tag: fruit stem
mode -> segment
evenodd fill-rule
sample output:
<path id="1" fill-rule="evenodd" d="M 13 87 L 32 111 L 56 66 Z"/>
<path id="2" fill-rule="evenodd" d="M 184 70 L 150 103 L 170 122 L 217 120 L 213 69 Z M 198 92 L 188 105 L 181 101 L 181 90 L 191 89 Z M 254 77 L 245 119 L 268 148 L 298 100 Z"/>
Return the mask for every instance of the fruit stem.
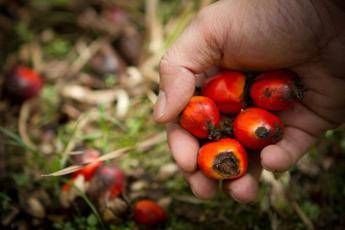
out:
<path id="1" fill-rule="evenodd" d="M 272 136 L 273 141 L 276 142 L 280 140 L 282 138 L 283 132 L 282 128 L 278 125 L 280 124 L 275 123 L 275 131 L 273 135 Z"/>
<path id="2" fill-rule="evenodd" d="M 223 138 L 229 137 L 233 137 L 233 133 L 232 122 L 230 119 L 224 119 L 219 123 L 218 127 L 214 126 L 211 122 L 208 122 L 208 126 L 209 134 L 208 139 L 211 140 L 219 140 Z"/>
<path id="3" fill-rule="evenodd" d="M 307 90 L 303 83 L 302 83 L 301 79 L 297 78 L 294 81 L 294 85 L 292 89 L 295 96 L 298 100 L 302 101 L 304 97 L 304 95 Z"/>

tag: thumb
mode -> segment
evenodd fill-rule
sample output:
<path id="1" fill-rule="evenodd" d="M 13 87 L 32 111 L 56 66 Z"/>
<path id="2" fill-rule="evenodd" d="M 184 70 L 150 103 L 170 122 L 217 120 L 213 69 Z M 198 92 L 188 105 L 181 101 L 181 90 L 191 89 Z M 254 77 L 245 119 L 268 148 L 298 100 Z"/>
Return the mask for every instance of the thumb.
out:
<path id="1" fill-rule="evenodd" d="M 216 3 L 203 9 L 164 56 L 161 61 L 159 69 L 160 73 L 160 90 L 157 102 L 154 109 L 154 117 L 157 122 L 165 123 L 171 121 L 176 118 L 186 105 L 194 93 L 195 85 L 195 74 L 203 73 L 211 67 L 217 64 L 221 57 L 221 53 L 218 44 L 220 43 L 217 40 L 220 34 L 214 31 L 218 22 L 216 11 Z M 215 34 L 219 35 L 216 38 Z"/>

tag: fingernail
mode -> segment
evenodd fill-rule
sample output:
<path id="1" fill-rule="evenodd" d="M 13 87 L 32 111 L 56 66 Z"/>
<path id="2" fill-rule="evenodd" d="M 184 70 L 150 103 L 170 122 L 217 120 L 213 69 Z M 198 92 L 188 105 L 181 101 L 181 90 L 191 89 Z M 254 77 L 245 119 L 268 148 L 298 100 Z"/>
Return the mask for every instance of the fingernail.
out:
<path id="1" fill-rule="evenodd" d="M 163 116 L 165 112 L 166 103 L 166 99 L 165 92 L 161 90 L 159 92 L 158 99 L 155 105 L 154 112 L 154 118 L 157 120 Z"/>
<path id="2" fill-rule="evenodd" d="M 190 188 L 192 192 L 196 198 L 200 199 L 200 197 L 198 193 L 196 191 L 194 187 L 190 184 Z"/>

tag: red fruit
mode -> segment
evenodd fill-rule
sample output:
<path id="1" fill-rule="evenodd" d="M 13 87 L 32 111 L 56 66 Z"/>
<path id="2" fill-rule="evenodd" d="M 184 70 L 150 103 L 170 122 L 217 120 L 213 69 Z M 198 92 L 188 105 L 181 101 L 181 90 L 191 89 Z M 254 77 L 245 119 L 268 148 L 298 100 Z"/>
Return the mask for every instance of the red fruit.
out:
<path id="1" fill-rule="evenodd" d="M 235 138 L 248 149 L 256 150 L 260 150 L 266 146 L 277 142 L 282 139 L 283 134 L 284 126 L 281 120 L 275 115 L 263 109 L 259 108 L 248 108 L 240 113 L 235 119 L 233 125 L 233 130 Z"/>
<path id="2" fill-rule="evenodd" d="M 156 225 L 165 222 L 167 218 L 167 215 L 164 209 L 155 202 L 151 200 L 145 199 L 143 200 L 137 201 L 134 206 L 133 212 L 134 214 L 134 219 L 136 223 L 146 225 Z"/>
<path id="3" fill-rule="evenodd" d="M 65 184 L 64 183 L 61 189 L 62 192 L 68 192 L 74 183 L 75 179 L 76 178 L 71 178 L 73 179 L 69 179 Z"/>
<path id="4" fill-rule="evenodd" d="M 91 180 L 94 175 L 99 167 L 102 165 L 102 161 L 99 161 L 98 158 L 100 154 L 97 150 L 88 149 L 90 150 L 85 150 L 83 154 L 79 157 L 78 161 L 80 161 L 77 163 L 86 163 L 91 162 L 80 169 L 73 173 L 72 177 L 75 178 L 79 175 L 83 175 L 86 181 Z"/>
<path id="5" fill-rule="evenodd" d="M 43 82 L 41 77 L 38 73 L 31 69 L 23 66 L 18 66 L 13 69 L 7 74 L 6 79 L 6 89 L 9 94 L 12 98 L 12 99 L 22 101 L 29 99 L 38 95 L 43 85 Z"/>
<path id="6" fill-rule="evenodd" d="M 95 162 L 90 163 L 85 166 L 82 168 L 73 173 L 73 177 L 77 177 L 79 175 L 83 175 L 86 181 L 90 180 L 96 172 L 98 168 L 102 165 L 102 162 L 97 160 L 95 160 Z"/>
<path id="7" fill-rule="evenodd" d="M 227 114 L 235 114 L 239 112 L 245 105 L 244 97 L 245 81 L 246 76 L 242 73 L 237 71 L 221 71 L 216 75 L 206 82 L 202 89 L 202 95 L 208 97 L 214 101 L 221 112 Z"/>
<path id="8" fill-rule="evenodd" d="M 211 142 L 206 144 L 200 148 L 197 161 L 199 169 L 208 177 L 216 180 L 231 179 L 239 178 L 245 174 L 247 170 L 247 154 L 245 150 L 241 144 L 237 140 L 229 138 L 225 138 L 215 142 Z"/>
<path id="9" fill-rule="evenodd" d="M 99 183 L 98 184 L 99 188 L 97 189 L 105 191 L 108 196 L 109 194 L 109 198 L 114 198 L 118 196 L 124 191 L 126 183 L 126 179 L 124 174 L 120 169 L 115 166 L 104 166 L 100 168 L 95 176 Z"/>
<path id="10" fill-rule="evenodd" d="M 256 106 L 269 110 L 276 111 L 280 111 L 288 109 L 293 106 L 296 99 L 302 99 L 303 95 L 303 89 L 297 80 L 298 79 L 294 73 L 290 71 L 286 70 L 278 70 L 276 71 L 266 72 L 259 75 L 251 86 L 250 89 L 250 96 Z"/>
<path id="11" fill-rule="evenodd" d="M 209 137 L 211 130 L 218 125 L 220 118 L 219 112 L 214 102 L 210 99 L 206 97 L 200 96 L 193 96 L 190 101 L 182 112 L 180 119 L 180 123 L 183 128 L 188 131 L 195 136 L 199 138 L 205 138 Z"/>

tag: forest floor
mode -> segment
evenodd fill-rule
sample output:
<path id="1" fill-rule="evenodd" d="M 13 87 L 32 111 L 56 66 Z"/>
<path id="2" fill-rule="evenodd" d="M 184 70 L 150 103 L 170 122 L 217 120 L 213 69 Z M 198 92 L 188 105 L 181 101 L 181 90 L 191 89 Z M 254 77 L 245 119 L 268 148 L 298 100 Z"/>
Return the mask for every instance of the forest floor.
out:
<path id="1" fill-rule="evenodd" d="M 152 106 L 156 99 L 158 80 L 157 66 L 160 58 L 199 9 L 211 1 L 160 0 L 79 1 L 58 0 L 0 1 L 0 150 L 0 226 L 5 229 L 139 229 L 132 219 L 131 207 L 140 197 L 153 199 L 166 209 L 169 217 L 166 223 L 156 228 L 167 229 L 303 229 L 345 229 L 345 130 L 330 130 L 291 171 L 281 174 L 263 173 L 258 201 L 249 205 L 238 204 L 220 191 L 214 199 L 205 201 L 194 197 L 172 159 L 168 149 L 164 127 L 155 123 L 152 118 Z M 87 190 L 91 182 L 83 181 L 66 192 L 63 187 L 71 178 L 70 174 L 75 168 L 77 156 L 91 149 L 98 151 L 104 159 L 104 164 L 119 167 L 126 175 L 126 190 L 104 207 L 98 197 Z M 44 86 L 39 96 L 20 104 L 12 102 L 4 93 L 5 89 L 4 79 L 10 68 L 18 64 L 30 66 L 44 77 Z"/>

